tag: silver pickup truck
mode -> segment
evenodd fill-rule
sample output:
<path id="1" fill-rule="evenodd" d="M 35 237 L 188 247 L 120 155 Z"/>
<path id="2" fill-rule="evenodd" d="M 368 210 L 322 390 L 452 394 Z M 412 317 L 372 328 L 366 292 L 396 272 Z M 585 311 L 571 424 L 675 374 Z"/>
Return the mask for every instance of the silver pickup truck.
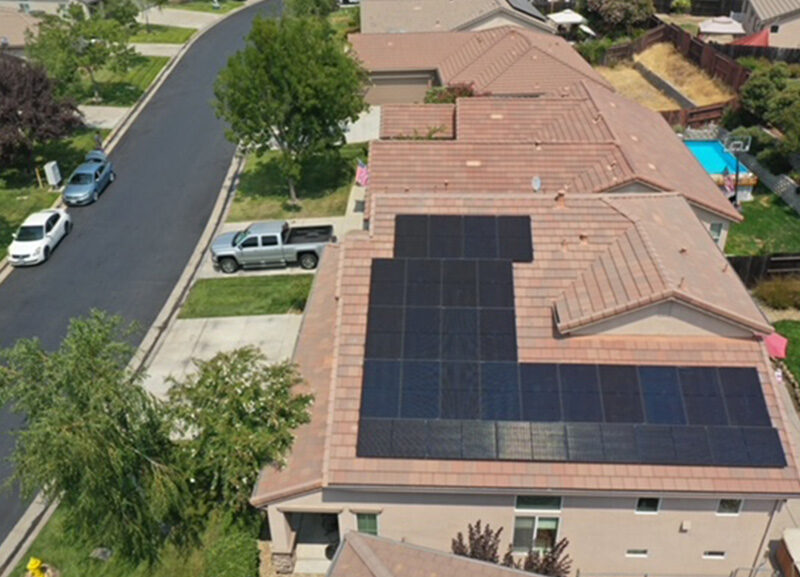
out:
<path id="1" fill-rule="evenodd" d="M 304 269 L 315 269 L 326 244 L 334 240 L 333 227 L 329 225 L 291 228 L 286 222 L 274 221 L 252 224 L 244 230 L 222 234 L 214 240 L 211 246 L 211 257 L 215 267 L 226 273 L 232 273 L 241 268 L 257 268 L 283 266 L 298 263 Z"/>

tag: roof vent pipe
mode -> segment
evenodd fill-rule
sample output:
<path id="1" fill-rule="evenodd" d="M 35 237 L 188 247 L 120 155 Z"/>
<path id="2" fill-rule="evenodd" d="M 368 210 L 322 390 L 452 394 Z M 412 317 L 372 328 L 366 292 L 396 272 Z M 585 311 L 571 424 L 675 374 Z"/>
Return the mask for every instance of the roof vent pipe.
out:
<path id="1" fill-rule="evenodd" d="M 558 208 L 564 208 L 565 206 L 565 196 L 566 196 L 563 190 L 559 190 L 555 196 L 555 201 L 557 209 Z"/>

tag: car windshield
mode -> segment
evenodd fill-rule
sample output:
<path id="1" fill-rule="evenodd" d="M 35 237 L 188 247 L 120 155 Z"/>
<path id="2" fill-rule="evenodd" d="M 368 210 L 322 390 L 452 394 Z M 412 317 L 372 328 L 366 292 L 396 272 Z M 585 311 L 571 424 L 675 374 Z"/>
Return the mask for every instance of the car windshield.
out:
<path id="1" fill-rule="evenodd" d="M 44 228 L 41 226 L 22 226 L 17 233 L 16 240 L 21 241 L 30 241 L 41 240 L 44 236 Z"/>
<path id="2" fill-rule="evenodd" d="M 249 236 L 249 228 L 242 231 L 239 231 L 233 238 L 232 242 L 232 246 L 236 246 L 242 241 Z"/>
<path id="3" fill-rule="evenodd" d="M 87 173 L 77 173 L 72 176 L 70 180 L 70 184 L 80 185 L 89 184 L 92 182 L 92 175 Z"/>

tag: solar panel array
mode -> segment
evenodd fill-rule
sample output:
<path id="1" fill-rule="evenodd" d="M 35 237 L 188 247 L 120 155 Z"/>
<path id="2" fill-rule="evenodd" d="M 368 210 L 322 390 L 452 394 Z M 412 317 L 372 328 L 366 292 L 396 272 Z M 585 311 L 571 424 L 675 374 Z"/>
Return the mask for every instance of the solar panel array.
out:
<path id="1" fill-rule="evenodd" d="M 737 367 L 696 367 L 518 363 L 512 261 L 532 262 L 531 220 L 527 217 L 396 216 L 395 259 L 373 259 L 372 267 L 359 432 L 357 454 L 364 457 L 530 460 L 735 466 L 785 466 L 785 458 L 777 432 L 772 427 L 756 369 Z"/>

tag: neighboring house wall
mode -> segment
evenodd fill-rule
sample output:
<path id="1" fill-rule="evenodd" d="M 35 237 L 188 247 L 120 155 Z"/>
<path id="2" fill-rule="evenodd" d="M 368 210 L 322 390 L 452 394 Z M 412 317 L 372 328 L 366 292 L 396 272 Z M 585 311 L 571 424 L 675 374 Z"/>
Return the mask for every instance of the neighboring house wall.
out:
<path id="1" fill-rule="evenodd" d="M 694 212 L 715 240 L 720 249 L 724 250 L 725 245 L 731 223 L 727 218 L 711 212 L 694 204 L 690 204 Z"/>
<path id="2" fill-rule="evenodd" d="M 458 30 L 465 30 L 476 31 L 505 26 L 525 27 L 532 30 L 545 32 L 542 28 L 532 23 L 516 17 L 514 15 L 506 13 L 496 13 L 486 18 L 471 22 L 464 26 L 459 27 Z"/>
<path id="3" fill-rule="evenodd" d="M 595 335 L 599 334 L 618 335 L 674 335 L 697 336 L 718 336 L 734 338 L 752 338 L 752 330 L 748 330 L 707 314 L 678 302 L 665 302 L 633 311 L 571 332 L 572 335 Z"/>
<path id="4" fill-rule="evenodd" d="M 770 46 L 782 48 L 800 48 L 800 14 L 797 14 L 792 17 L 776 21 L 769 24 L 771 31 L 775 25 L 778 27 L 778 32 L 770 32 Z"/>
<path id="5" fill-rule="evenodd" d="M 375 105 L 394 103 L 414 103 L 423 102 L 428 89 L 435 84 L 436 74 L 432 72 L 421 72 L 417 73 L 373 73 L 370 77 L 371 82 L 365 97 L 368 104 Z"/>
<path id="6" fill-rule="evenodd" d="M 280 549 L 293 541 L 280 533 L 286 525 L 281 511 L 328 512 L 338 514 L 340 535 L 356 528 L 356 513 L 378 514 L 378 535 L 444 551 L 450 551 L 452 538 L 478 520 L 495 528 L 503 528 L 501 551 L 505 552 L 514 534 L 515 518 L 557 519 L 558 530 L 556 538 L 567 537 L 570 542 L 568 552 L 573 559 L 572 574 L 613 574 L 728 575 L 737 568 L 751 566 L 758 550 L 776 501 L 768 499 L 744 501 L 741 511 L 735 515 L 717 515 L 719 500 L 711 495 L 703 498 L 666 497 L 661 500 L 658 512 L 654 514 L 640 514 L 635 511 L 638 495 L 620 496 L 602 495 L 564 496 L 560 511 L 515 510 L 515 495 L 431 493 L 392 493 L 327 489 L 269 506 L 269 513 L 273 551 L 279 554 L 289 552 Z M 704 558 L 704 551 L 725 552 L 722 559 Z M 647 550 L 647 557 L 625 556 L 628 550 Z"/>

